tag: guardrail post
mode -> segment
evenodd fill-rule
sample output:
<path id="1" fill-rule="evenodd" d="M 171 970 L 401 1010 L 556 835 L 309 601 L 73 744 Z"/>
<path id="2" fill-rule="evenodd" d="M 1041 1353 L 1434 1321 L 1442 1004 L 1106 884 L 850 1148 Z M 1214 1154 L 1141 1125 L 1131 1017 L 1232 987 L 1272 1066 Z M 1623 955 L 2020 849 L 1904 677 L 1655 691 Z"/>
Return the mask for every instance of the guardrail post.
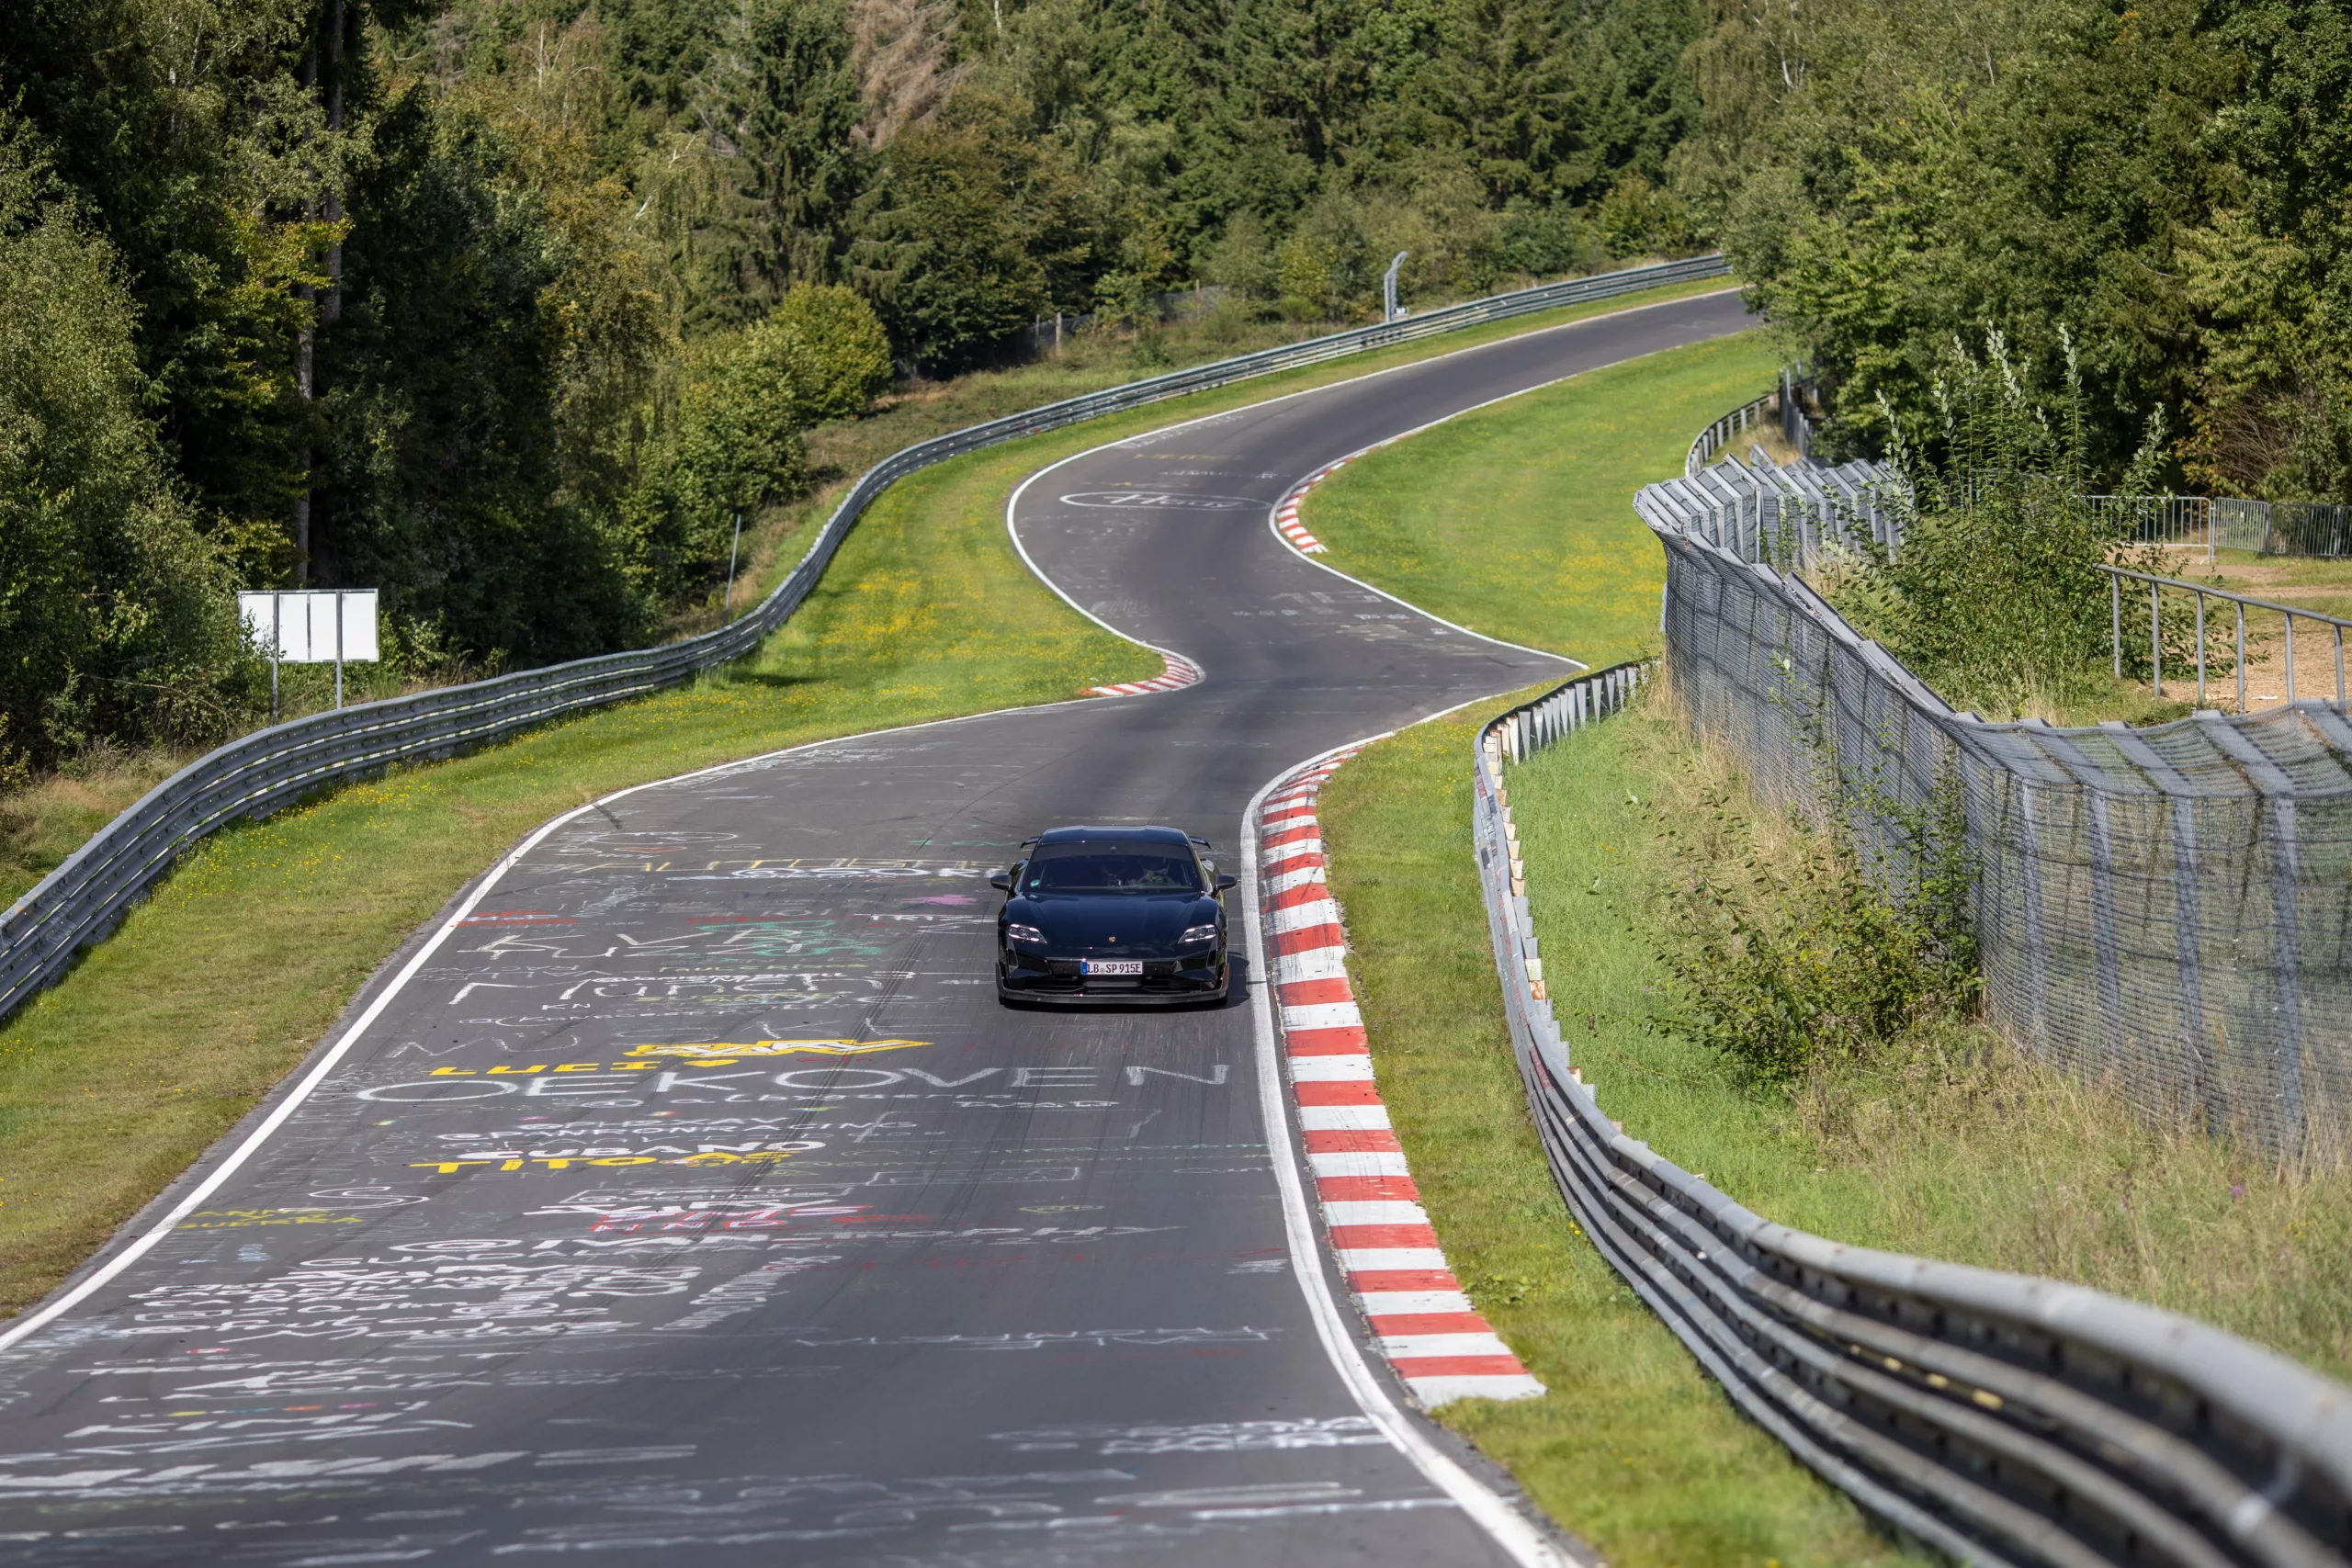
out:
<path id="1" fill-rule="evenodd" d="M 2123 674 L 2121 660 L 2120 591 L 2120 577 L 2110 571 L 2111 621 L 2111 639 L 2114 678 L 2120 681 Z"/>

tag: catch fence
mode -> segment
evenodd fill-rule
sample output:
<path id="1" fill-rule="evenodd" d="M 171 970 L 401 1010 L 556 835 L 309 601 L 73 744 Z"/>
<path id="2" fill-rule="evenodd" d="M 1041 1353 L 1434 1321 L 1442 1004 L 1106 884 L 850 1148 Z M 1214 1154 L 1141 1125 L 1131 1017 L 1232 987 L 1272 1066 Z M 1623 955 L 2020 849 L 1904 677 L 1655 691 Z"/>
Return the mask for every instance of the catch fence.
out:
<path id="1" fill-rule="evenodd" d="M 1963 1563 L 2155 1568 L 2343 1568 L 2352 1558 L 2352 1391 L 2213 1327 L 2083 1287 L 1849 1247 L 1769 1222 L 1654 1151 L 1605 1115 L 1560 1029 L 1530 914 L 1506 768 L 1623 707 L 1646 671 L 1623 665 L 1575 680 L 1485 727 L 1474 759 L 1473 833 L 1506 1018 L 1532 1116 L 1555 1178 L 1586 1235 L 1743 1409 L 1809 1466 L 1882 1518 Z M 1672 551 L 1715 547 L 1668 539 Z"/>
<path id="2" fill-rule="evenodd" d="M 1973 915 L 1990 1015 L 2018 1046 L 2086 1079 L 2111 1084 L 2144 1113 L 2238 1137 L 2285 1160 L 2340 1166 L 2352 1155 L 2352 728 L 2335 704 L 2307 700 L 2249 715 L 2210 712 L 2144 728 L 1991 722 L 1952 709 L 1883 648 L 1858 634 L 1793 572 L 1821 542 L 1870 536 L 1899 546 L 1899 478 L 1883 468 L 1763 473 L 1730 462 L 1640 492 L 1635 508 L 1663 540 L 1668 565 L 1663 630 L 1675 681 L 1695 724 L 1726 742 L 1765 797 L 1818 819 L 1834 792 L 1849 803 L 1867 863 L 1896 892 L 1910 875 L 1905 845 L 1947 781 L 1956 782 L 1975 884 Z"/>
<path id="3" fill-rule="evenodd" d="M 904 448 L 862 476 L 842 498 L 800 561 L 765 601 L 724 628 L 662 648 L 609 655 L 341 709 L 271 727 L 229 742 L 175 774 L 105 827 L 0 916 L 0 1019 L 63 973 L 82 948 L 104 936 L 187 848 L 231 821 L 266 815 L 325 785 L 369 775 L 395 763 L 449 756 L 553 718 L 653 692 L 746 655 L 800 605 L 864 510 L 899 478 L 964 453 L 1190 393 L 1566 306 L 1668 285 L 1726 276 L 1729 266 L 1718 254 L 1544 285 L 1155 377 L 991 421 Z"/>

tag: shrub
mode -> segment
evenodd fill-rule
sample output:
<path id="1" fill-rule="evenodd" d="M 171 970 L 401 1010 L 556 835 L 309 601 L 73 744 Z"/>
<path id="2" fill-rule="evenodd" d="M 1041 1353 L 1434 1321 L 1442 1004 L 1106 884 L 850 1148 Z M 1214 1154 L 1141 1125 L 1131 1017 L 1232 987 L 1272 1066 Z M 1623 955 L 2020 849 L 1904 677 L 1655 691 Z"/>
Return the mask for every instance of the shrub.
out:
<path id="1" fill-rule="evenodd" d="M 1676 864 L 1665 896 L 1680 940 L 1663 954 L 1677 985 L 1668 1027 L 1719 1055 L 1738 1077 L 1754 1088 L 1784 1089 L 1849 1067 L 1883 1066 L 1913 1030 L 1969 1017 L 1978 996 L 1977 947 L 1968 921 L 1975 871 L 1966 845 L 1958 776 L 1947 773 L 1925 810 L 1910 811 L 1874 795 L 1866 800 L 1831 788 L 1835 805 L 1823 830 L 1796 829 L 1785 852 L 1772 853 L 1760 842 L 1751 806 L 1736 779 L 1700 785 L 1705 822 L 1661 824 Z"/>
<path id="2" fill-rule="evenodd" d="M 2110 580 L 2100 568 L 2110 560 L 2162 571 L 2160 554 L 2128 550 L 2118 514 L 2101 515 L 2084 498 L 2094 484 L 2086 464 L 2082 389 L 2068 344 L 2068 401 L 2055 412 L 2032 402 L 1999 334 L 1992 333 L 1983 362 L 1954 347 L 1936 385 L 1947 456 L 1940 467 L 1924 464 L 1895 436 L 1895 457 L 1911 477 L 1912 501 L 1900 510 L 1901 548 L 1831 558 L 1816 575 L 1823 593 L 1859 629 L 1888 646 L 1950 702 L 2004 719 L 2075 701 L 2098 690 L 2111 649 Z M 2165 436 L 2161 416 L 2153 421 L 2139 459 L 2119 487 L 2129 494 L 2147 490 L 2152 483 Z M 2136 612 L 2144 648 L 2145 608 L 2127 598 L 2127 631 Z"/>
<path id="3" fill-rule="evenodd" d="M 802 286 L 791 289 L 767 318 L 751 330 L 743 350 L 750 373 L 773 378 L 788 388 L 792 419 L 802 426 L 861 415 L 891 381 L 892 368 L 888 335 L 875 310 L 852 289 L 842 286 Z"/>

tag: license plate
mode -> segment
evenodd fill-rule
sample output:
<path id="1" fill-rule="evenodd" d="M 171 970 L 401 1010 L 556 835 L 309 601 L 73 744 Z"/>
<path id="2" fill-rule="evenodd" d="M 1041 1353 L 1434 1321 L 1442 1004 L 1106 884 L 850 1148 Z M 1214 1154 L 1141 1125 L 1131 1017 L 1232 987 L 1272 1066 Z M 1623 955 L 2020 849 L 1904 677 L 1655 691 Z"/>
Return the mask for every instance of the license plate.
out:
<path id="1" fill-rule="evenodd" d="M 1089 976 L 1139 976 L 1143 971 L 1142 961 L 1102 961 L 1089 960 L 1084 963 L 1084 973 Z"/>

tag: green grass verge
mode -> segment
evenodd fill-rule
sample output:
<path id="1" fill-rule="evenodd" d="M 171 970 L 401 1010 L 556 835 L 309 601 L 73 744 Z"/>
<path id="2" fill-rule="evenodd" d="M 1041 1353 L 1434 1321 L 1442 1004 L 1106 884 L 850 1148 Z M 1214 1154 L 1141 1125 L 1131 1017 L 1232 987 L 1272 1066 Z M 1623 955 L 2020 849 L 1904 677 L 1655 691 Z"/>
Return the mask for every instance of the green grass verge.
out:
<path id="1" fill-rule="evenodd" d="M 537 822 L 606 791 L 827 736 L 1071 696 L 1084 687 L 1157 674 L 1159 659 L 1081 620 L 1022 568 L 1003 535 L 1002 502 L 1020 479 L 1044 463 L 1126 434 L 1559 322 L 1713 288 L 1717 283 L 1601 302 L 1171 401 L 945 463 L 895 486 L 854 531 L 817 593 L 757 656 L 693 686 L 554 725 L 469 757 L 397 772 L 210 839 L 64 981 L 0 1026 L 0 1312 L 40 1297 L 256 1102 L 318 1040 L 368 975 L 457 889 Z M 1038 375 L 988 378 L 831 435 L 841 467 L 862 468 L 888 449 L 1064 391 Z M 74 840 L 59 824 L 101 819 L 145 787 L 147 773 L 115 770 L 120 801 L 53 788 L 6 839 L 0 871 L 27 886 Z M 764 592 L 801 553 L 808 523 L 830 509 L 829 494 L 796 509 L 791 532 L 769 538 L 752 579 Z"/>
<path id="2" fill-rule="evenodd" d="M 1770 814 L 1713 810 L 1711 802 L 1747 800 L 1726 760 L 1690 738 L 1674 715 L 1641 709 L 1541 753 L 1508 775 L 1529 866 L 1530 906 L 1570 1049 L 1610 1114 L 1654 1147 L 1768 1217 L 1842 1242 L 2073 1280 L 2183 1311 L 2340 1376 L 2352 1376 L 2352 1174 L 2279 1171 L 2253 1151 L 2135 1119 L 2111 1088 L 2077 1084 L 2020 1057 L 1980 1028 L 1973 1065 L 1916 1059 L 1838 1073 L 1792 1095 L 1742 1089 L 1708 1053 L 1666 1028 L 1671 980 L 1658 955 L 1679 938 L 1661 894 L 1678 863 L 1664 828 L 1674 824 L 1688 852 L 1718 866 L 1787 854 L 1795 832 Z"/>
<path id="3" fill-rule="evenodd" d="M 1438 1417 L 1506 1465 L 1544 1510 L 1620 1568 L 1708 1568 L 1712 1565 L 1872 1563 L 1907 1560 L 1839 1495 L 1811 1477 L 1766 1432 L 1747 1422 L 1576 1228 L 1558 1195 L 1530 1123 L 1503 1019 L 1469 833 L 1471 750 L 1477 725 L 1507 704 L 1500 701 L 1409 729 L 1354 758 L 1327 784 L 1320 808 L 1332 886 L 1346 914 L 1354 977 L 1385 1100 L 1448 1258 L 1479 1308 L 1550 1392 L 1540 1399 L 1505 1404 L 1469 1400 L 1442 1407 Z M 1646 1102 L 1611 1103 L 1638 1135 L 1647 1135 Z M 1545 953 L 1554 973 L 1581 976 L 1574 959 L 1563 964 L 1547 930 Z M 1623 927 L 1593 926 L 1587 947 L 1623 942 Z"/>
<path id="4" fill-rule="evenodd" d="M 1679 474 L 1691 436 L 1720 414 L 1771 385 L 1780 359 L 1762 333 L 1748 333 L 1657 354 L 1599 370 L 1468 413 L 1348 467 L 1316 488 L 1303 519 L 1329 551 L 1323 560 L 1451 621 L 1503 639 L 1560 651 L 1600 667 L 1656 644 L 1664 552 L 1630 506 L 1641 485 Z"/>

